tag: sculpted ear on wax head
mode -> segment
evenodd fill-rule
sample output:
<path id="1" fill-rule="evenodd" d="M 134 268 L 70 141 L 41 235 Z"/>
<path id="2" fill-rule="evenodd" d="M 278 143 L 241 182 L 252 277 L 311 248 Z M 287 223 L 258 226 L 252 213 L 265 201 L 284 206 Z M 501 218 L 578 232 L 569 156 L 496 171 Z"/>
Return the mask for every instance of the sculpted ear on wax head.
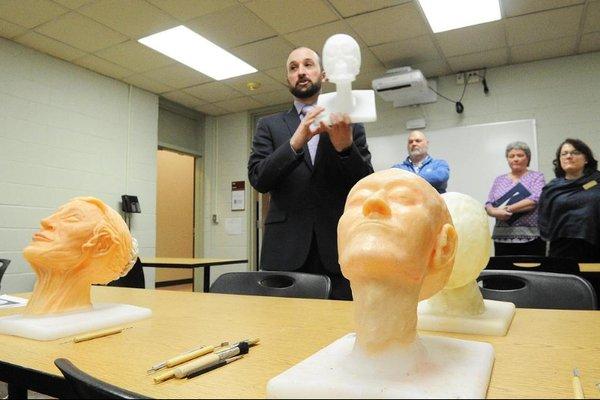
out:
<path id="1" fill-rule="evenodd" d="M 90 295 L 90 284 L 105 284 L 114 280 L 128 272 L 137 256 L 134 242 L 124 221 L 118 213 L 99 200 L 91 197 L 78 197 L 61 206 L 54 214 L 42 220 L 40 230 L 34 234 L 31 242 L 23 251 L 24 256 L 31 265 L 38 278 L 32 296 L 24 313 L 29 314 L 44 314 L 75 310 L 91 306 Z"/>
<path id="2" fill-rule="evenodd" d="M 390 345 L 407 345 L 415 341 L 417 316 L 416 311 L 418 301 L 428 298 L 443 288 L 451 274 L 457 242 L 457 237 L 450 215 L 442 198 L 433 187 L 417 175 L 398 169 L 390 169 L 373 173 L 359 181 L 349 193 L 344 212 L 338 226 L 338 240 L 339 260 L 343 274 L 351 282 L 356 316 L 357 344 L 368 352 L 384 351 Z"/>

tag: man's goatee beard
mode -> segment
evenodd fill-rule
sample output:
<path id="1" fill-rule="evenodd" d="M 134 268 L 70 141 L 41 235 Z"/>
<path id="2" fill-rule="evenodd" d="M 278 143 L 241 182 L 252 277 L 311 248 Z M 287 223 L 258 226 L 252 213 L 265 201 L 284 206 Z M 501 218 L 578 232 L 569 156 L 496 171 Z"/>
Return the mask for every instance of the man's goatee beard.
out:
<path id="1" fill-rule="evenodd" d="M 304 90 L 300 89 L 296 87 L 289 87 L 289 90 L 291 94 L 295 97 L 300 99 L 304 99 L 309 98 L 320 92 L 321 88 L 321 83 L 319 80 L 318 82 L 312 83 Z"/>

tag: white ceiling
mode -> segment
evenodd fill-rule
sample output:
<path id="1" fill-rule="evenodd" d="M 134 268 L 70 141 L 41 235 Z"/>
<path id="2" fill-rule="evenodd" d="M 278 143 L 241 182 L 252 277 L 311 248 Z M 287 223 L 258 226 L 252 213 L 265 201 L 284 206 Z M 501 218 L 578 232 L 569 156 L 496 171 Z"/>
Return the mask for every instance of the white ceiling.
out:
<path id="1" fill-rule="evenodd" d="M 416 0 L 0 0 L 0 36 L 92 70 L 156 93 L 168 99 L 207 114 L 218 115 L 289 102 L 291 97 L 285 85 L 284 66 L 288 54 L 294 47 L 307 46 L 320 51 L 326 39 L 336 33 L 348 33 L 360 43 L 362 55 L 362 72 L 353 88 L 369 88 L 371 80 L 390 68 L 408 65 L 422 70 L 427 77 L 442 76 L 464 70 L 525 62 L 600 50 L 600 0 L 500 0 L 503 18 L 499 21 L 433 34 Z M 138 43 L 136 39 L 180 24 L 184 24 L 256 67 L 259 72 L 218 82 Z M 246 86 L 251 81 L 262 85 L 252 92 Z"/>

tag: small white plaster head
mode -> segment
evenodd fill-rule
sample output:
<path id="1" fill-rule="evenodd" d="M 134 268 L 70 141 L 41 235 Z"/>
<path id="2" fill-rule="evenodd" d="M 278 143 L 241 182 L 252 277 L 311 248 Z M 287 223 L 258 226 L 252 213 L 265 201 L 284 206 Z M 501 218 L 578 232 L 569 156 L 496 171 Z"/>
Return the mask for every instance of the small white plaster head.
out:
<path id="1" fill-rule="evenodd" d="M 343 82 L 353 82 L 360 71 L 361 61 L 361 57 L 359 45 L 351 36 L 344 34 L 336 34 L 327 39 L 323 49 L 323 65 L 329 81 L 334 83 Z"/>
<path id="2" fill-rule="evenodd" d="M 454 267 L 450 277 L 444 289 L 454 289 L 465 286 L 476 279 L 487 264 L 490 256 L 491 240 L 487 215 L 482 204 L 470 196 L 455 192 L 447 192 L 442 195 L 452 218 L 453 223 L 458 235 L 458 245 L 455 257 Z"/>

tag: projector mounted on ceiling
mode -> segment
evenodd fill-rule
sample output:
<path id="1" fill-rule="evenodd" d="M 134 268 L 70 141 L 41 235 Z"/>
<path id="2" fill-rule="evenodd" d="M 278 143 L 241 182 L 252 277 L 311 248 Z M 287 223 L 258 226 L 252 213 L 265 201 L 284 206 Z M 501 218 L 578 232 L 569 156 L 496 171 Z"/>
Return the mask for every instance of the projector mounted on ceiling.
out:
<path id="1" fill-rule="evenodd" d="M 437 100 L 437 94 L 429 88 L 429 86 L 435 90 L 437 86 L 435 81 L 427 81 L 421 71 L 416 69 L 414 70 L 410 67 L 402 67 L 388 70 L 384 76 L 373 80 L 372 85 L 373 90 L 385 100 L 393 102 L 394 107 L 399 107 L 436 102 Z"/>

